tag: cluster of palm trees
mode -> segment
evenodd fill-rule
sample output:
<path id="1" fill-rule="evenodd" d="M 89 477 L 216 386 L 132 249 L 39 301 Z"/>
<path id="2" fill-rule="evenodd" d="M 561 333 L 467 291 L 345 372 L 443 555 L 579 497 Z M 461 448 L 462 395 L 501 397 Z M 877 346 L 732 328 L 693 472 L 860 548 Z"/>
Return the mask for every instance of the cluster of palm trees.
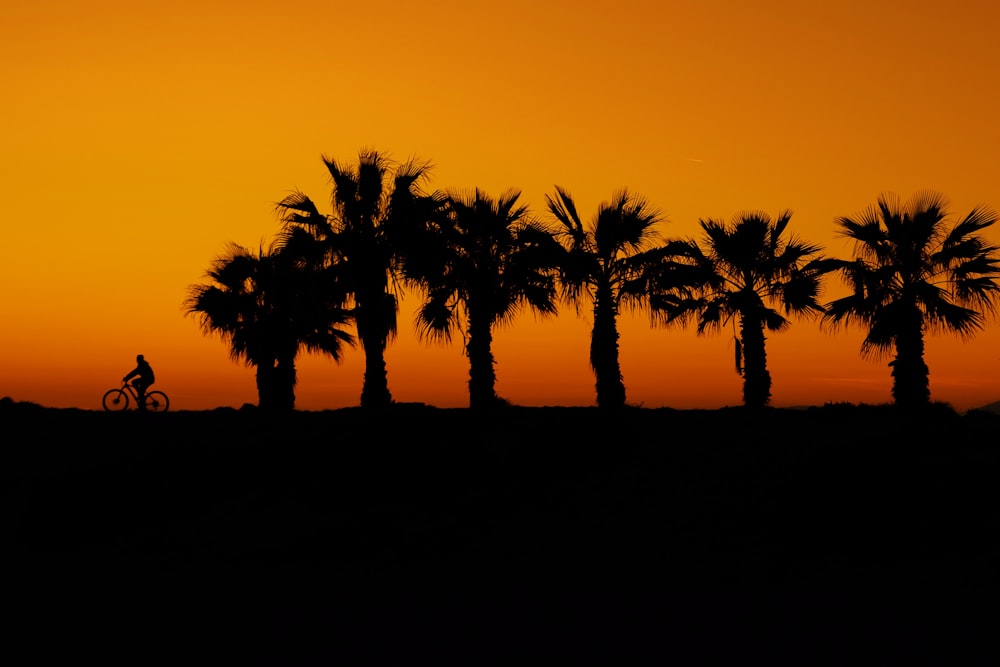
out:
<path id="1" fill-rule="evenodd" d="M 643 197 L 621 189 L 584 222 L 568 189 L 558 186 L 546 198 L 548 220 L 535 217 L 513 188 L 493 197 L 481 191 L 426 191 L 431 165 L 415 158 L 398 164 L 377 150 L 362 149 L 355 164 L 322 157 L 332 181 L 332 211 L 324 214 L 306 194 L 294 192 L 276 205 L 281 227 L 271 245 L 254 252 L 234 244 L 210 264 L 207 282 L 190 286 L 184 307 L 208 333 L 221 335 L 233 358 L 255 368 L 260 408 L 294 409 L 295 358 L 302 349 L 340 359 L 345 347 L 360 342 L 366 360 L 360 406 L 377 408 L 391 405 L 384 351 L 397 333 L 398 299 L 407 287 L 421 294 L 418 336 L 448 340 L 459 330 L 469 361 L 469 402 L 474 409 L 499 405 L 492 343 L 495 327 L 510 322 L 525 308 L 553 316 L 562 302 L 593 309 L 590 361 L 595 376 L 597 404 L 604 409 L 626 406 L 626 389 L 619 362 L 618 315 L 626 307 L 647 309 L 654 324 L 683 326 L 694 322 L 699 333 L 717 332 L 732 324 L 736 333 L 736 369 L 743 381 L 743 403 L 749 407 L 766 407 L 772 393 L 765 348 L 766 334 L 787 329 L 793 316 L 817 317 L 834 327 L 855 323 L 868 330 L 860 351 L 864 357 L 892 357 L 892 395 L 896 404 L 915 408 L 930 402 L 929 370 L 924 361 L 924 335 L 951 331 L 967 338 L 982 328 L 999 303 L 1000 251 L 980 233 L 998 220 L 995 212 L 980 206 L 954 224 L 942 195 L 925 191 L 904 202 L 889 194 L 858 215 L 837 219 L 838 232 L 856 241 L 853 259 L 824 257 L 823 248 L 788 232 L 792 213 L 741 212 L 729 220 L 701 219 L 701 237 L 665 239 L 656 229 L 664 216 Z M 825 304 L 819 301 L 824 277 L 838 274 L 850 294 Z"/>

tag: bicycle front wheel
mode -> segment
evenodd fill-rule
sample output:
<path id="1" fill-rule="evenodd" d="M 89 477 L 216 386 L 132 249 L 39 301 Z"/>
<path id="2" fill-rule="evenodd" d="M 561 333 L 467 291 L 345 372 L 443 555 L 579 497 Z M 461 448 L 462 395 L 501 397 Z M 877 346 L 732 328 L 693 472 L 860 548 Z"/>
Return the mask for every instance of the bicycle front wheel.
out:
<path id="1" fill-rule="evenodd" d="M 161 391 L 151 391 L 146 394 L 145 399 L 145 405 L 147 410 L 153 412 L 166 412 L 169 406 L 169 400 L 166 394 Z"/>
<path id="2" fill-rule="evenodd" d="M 129 397 L 126 391 L 119 388 L 107 390 L 102 399 L 102 404 L 105 410 L 118 412 L 127 410 L 129 406 Z"/>

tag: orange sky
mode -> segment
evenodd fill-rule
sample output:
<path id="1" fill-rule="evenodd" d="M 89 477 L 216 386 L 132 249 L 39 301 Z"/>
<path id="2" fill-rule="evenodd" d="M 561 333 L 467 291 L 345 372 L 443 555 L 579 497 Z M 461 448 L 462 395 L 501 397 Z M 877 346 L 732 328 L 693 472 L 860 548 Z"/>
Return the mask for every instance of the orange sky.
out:
<path id="1" fill-rule="evenodd" d="M 883 192 L 941 191 L 961 216 L 979 203 L 998 208 L 1000 9 L 992 2 L 814 2 L 512 0 L 502 4 L 458 2 L 153 2 L 37 0 L 0 6 L 0 70 L 5 92 L 0 112 L 2 218 L 0 395 L 56 407 L 100 408 L 100 397 L 145 353 L 176 410 L 256 403 L 253 371 L 231 361 L 224 343 L 204 336 L 180 304 L 227 241 L 255 247 L 278 230 L 272 204 L 298 188 L 325 206 L 330 193 L 320 154 L 353 161 L 361 147 L 375 147 L 400 159 L 415 155 L 434 162 L 433 188 L 483 188 L 494 195 L 515 186 L 539 215 L 555 183 L 569 188 L 587 216 L 619 186 L 642 194 L 667 215 L 666 236 L 693 235 L 699 217 L 728 217 L 743 209 L 794 210 L 791 230 L 845 258 L 851 247 L 834 235 L 834 218 L 863 210 Z M 740 378 L 733 372 L 731 335 L 696 337 L 693 331 L 651 329 L 643 314 L 622 320 L 622 361 L 629 402 L 649 407 L 714 408 L 741 402 Z M 595 391 L 587 359 L 590 319 L 567 308 L 547 322 L 526 315 L 496 335 L 498 393 L 521 405 L 592 405 Z M 888 367 L 858 357 L 862 331 L 822 332 L 814 321 L 796 321 L 789 332 L 769 336 L 768 349 L 774 406 L 890 400 Z M 389 386 L 396 399 L 448 407 L 467 405 L 467 364 L 460 345 L 429 345 L 416 339 L 411 326 L 415 297 L 404 298 L 400 337 L 388 352 Z M 993 322 L 973 342 L 937 336 L 927 342 L 932 396 L 962 409 L 1000 399 L 1000 324 Z M 322 358 L 300 358 L 297 407 L 308 410 L 357 405 L 364 359 L 358 348 L 339 365 Z"/>

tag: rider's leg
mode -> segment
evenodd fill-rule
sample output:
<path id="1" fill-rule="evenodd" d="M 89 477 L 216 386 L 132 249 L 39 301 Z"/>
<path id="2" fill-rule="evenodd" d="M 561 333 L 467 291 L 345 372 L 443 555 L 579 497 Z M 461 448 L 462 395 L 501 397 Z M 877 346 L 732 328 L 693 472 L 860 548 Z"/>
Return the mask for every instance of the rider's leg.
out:
<path id="1" fill-rule="evenodd" d="M 146 410 L 145 400 L 146 384 L 140 380 L 137 380 L 132 383 L 137 392 L 138 399 L 137 400 L 139 410 Z"/>

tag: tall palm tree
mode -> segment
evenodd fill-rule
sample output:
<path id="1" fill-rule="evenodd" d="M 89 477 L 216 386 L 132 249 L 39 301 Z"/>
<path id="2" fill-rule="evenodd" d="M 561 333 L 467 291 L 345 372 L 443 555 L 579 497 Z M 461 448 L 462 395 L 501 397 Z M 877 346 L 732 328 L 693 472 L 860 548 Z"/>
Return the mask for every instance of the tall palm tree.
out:
<path id="1" fill-rule="evenodd" d="M 447 215 L 440 216 L 427 226 L 429 234 L 422 242 L 422 251 L 409 257 L 406 265 L 409 277 L 423 285 L 425 298 L 417 313 L 420 335 L 449 340 L 454 329 L 462 327 L 470 366 L 469 381 L 470 408 L 484 408 L 502 403 L 495 391 L 495 359 L 491 350 L 494 325 L 509 323 L 524 306 L 543 314 L 555 314 L 557 293 L 555 272 L 563 250 L 550 231 L 529 216 L 528 207 L 518 203 L 520 191 L 508 190 L 495 199 L 477 189 L 471 194 L 449 194 Z"/>
<path id="2" fill-rule="evenodd" d="M 869 330 L 861 345 L 862 356 L 880 358 L 892 354 L 892 394 L 895 404 L 906 407 L 926 405 L 930 401 L 929 370 L 924 360 L 924 334 L 947 331 L 968 339 L 984 326 L 984 313 L 996 314 L 1000 272 L 998 247 L 989 243 L 980 232 L 996 223 L 997 213 L 978 206 L 955 224 L 949 222 L 948 204 L 938 192 L 918 192 L 905 204 L 892 194 L 879 195 L 877 204 L 854 216 L 838 218 L 839 233 L 855 241 L 853 260 L 838 261 L 838 272 L 852 293 L 829 303 L 823 320 L 834 325 L 857 323 Z"/>
<path id="3" fill-rule="evenodd" d="M 429 176 L 430 163 L 413 159 L 398 165 L 377 150 L 361 149 L 356 165 L 347 164 L 322 155 L 322 160 L 332 179 L 332 215 L 323 214 L 309 197 L 300 192 L 294 192 L 278 203 L 277 208 L 285 227 L 303 227 L 327 248 L 329 263 L 339 265 L 340 279 L 349 296 L 357 331 L 365 356 L 364 379 L 360 402 L 363 407 L 385 407 L 393 402 L 388 386 L 385 350 L 397 333 L 399 255 L 409 227 L 420 222 L 419 218 L 434 208 L 438 199 L 422 192 L 420 186 Z"/>
<path id="4" fill-rule="evenodd" d="M 698 334 L 720 330 L 730 322 L 739 330 L 736 339 L 736 370 L 743 378 L 743 404 L 757 409 L 769 404 L 772 383 L 766 362 L 765 331 L 781 332 L 791 325 L 785 315 L 814 315 L 824 312 L 817 300 L 823 274 L 831 270 L 829 262 L 819 254 L 822 248 L 785 233 L 791 218 L 791 211 L 783 211 L 774 219 L 764 212 L 749 211 L 736 214 L 729 223 L 713 219 L 701 220 L 702 240 L 688 239 L 670 241 L 664 248 L 662 261 L 648 273 L 647 286 L 651 290 L 650 307 L 657 321 L 665 324 L 684 323 L 696 318 Z"/>
<path id="5" fill-rule="evenodd" d="M 611 201 L 602 202 L 588 225 L 583 224 L 572 196 L 566 189 L 556 186 L 554 196 L 546 195 L 547 208 L 561 225 L 559 235 L 567 251 L 560 272 L 560 282 L 567 297 L 577 304 L 585 301 L 593 305 L 593 318 L 590 349 L 590 361 L 596 380 L 596 396 L 599 407 L 620 407 L 626 404 L 626 391 L 619 360 L 619 336 L 617 320 L 622 303 L 636 304 L 642 295 L 623 288 L 639 276 L 642 266 L 652 258 L 649 252 L 660 239 L 654 227 L 661 219 L 660 213 L 652 208 L 645 199 L 623 189 L 614 193 Z"/>
<path id="6" fill-rule="evenodd" d="M 205 275 L 210 282 L 190 286 L 184 305 L 188 314 L 197 316 L 205 333 L 217 334 L 229 344 L 231 357 L 255 368 L 259 408 L 273 410 L 294 410 L 296 376 L 295 361 L 300 349 L 327 355 L 339 361 L 343 346 L 353 344 L 353 337 L 342 328 L 351 318 L 342 306 L 345 296 L 338 290 L 337 280 L 331 269 L 306 256 L 291 251 L 308 245 L 287 238 L 288 246 L 273 245 L 255 253 L 237 244 L 230 244 L 225 253 L 213 260 Z"/>

